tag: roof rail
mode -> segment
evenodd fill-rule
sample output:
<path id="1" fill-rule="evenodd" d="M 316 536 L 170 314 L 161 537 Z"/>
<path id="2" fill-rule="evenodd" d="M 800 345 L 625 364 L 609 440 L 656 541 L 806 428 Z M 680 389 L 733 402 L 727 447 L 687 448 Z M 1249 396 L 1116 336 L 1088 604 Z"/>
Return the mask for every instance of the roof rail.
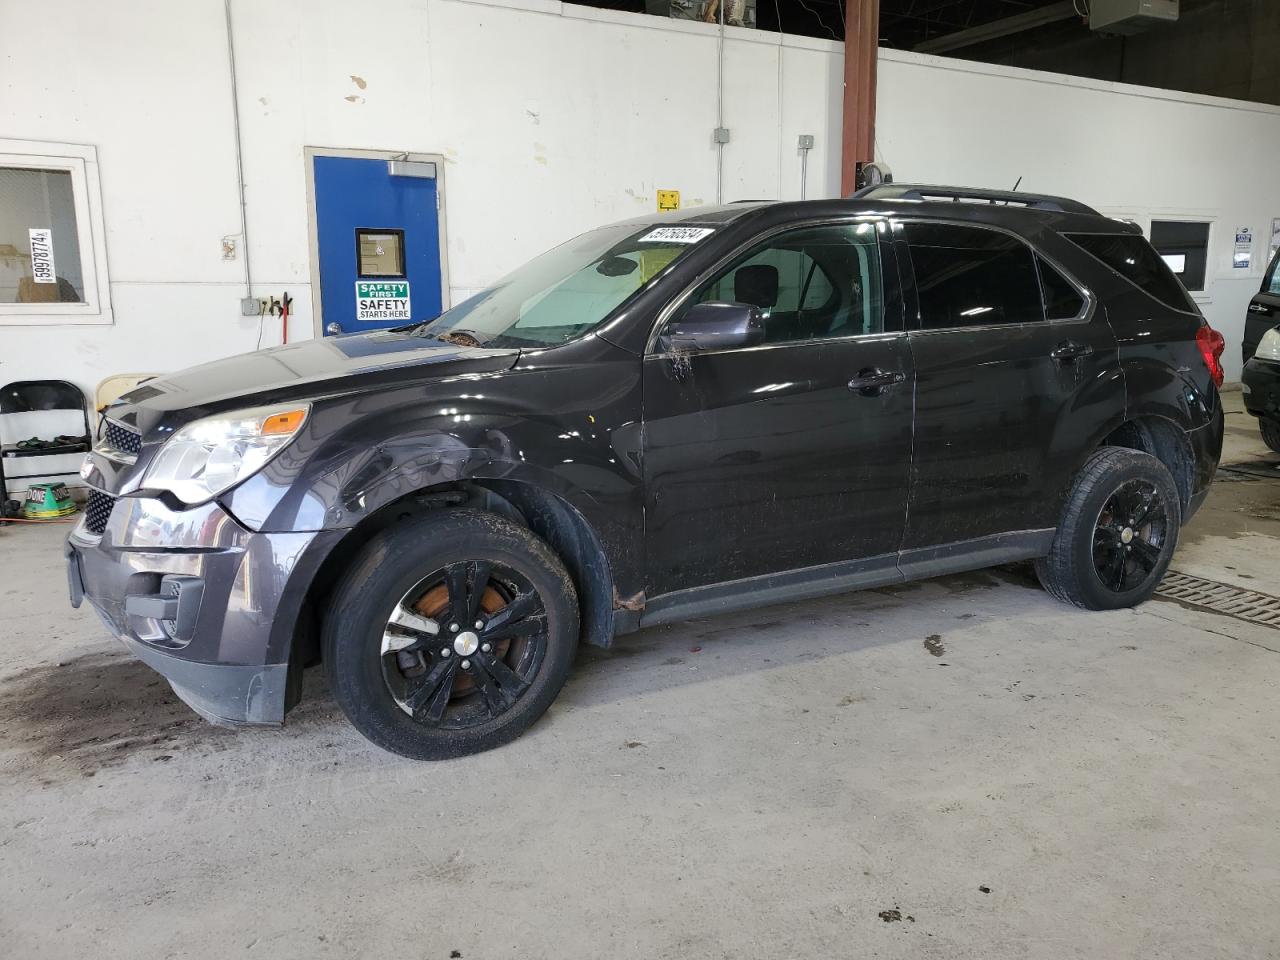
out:
<path id="1" fill-rule="evenodd" d="M 956 202 L 976 202 L 1007 205 L 1012 204 L 1038 210 L 1099 215 L 1097 211 L 1081 202 L 1061 197 L 1012 191 L 913 184 L 886 183 L 863 188 L 852 194 L 850 199 L 923 201 L 944 200 Z"/>

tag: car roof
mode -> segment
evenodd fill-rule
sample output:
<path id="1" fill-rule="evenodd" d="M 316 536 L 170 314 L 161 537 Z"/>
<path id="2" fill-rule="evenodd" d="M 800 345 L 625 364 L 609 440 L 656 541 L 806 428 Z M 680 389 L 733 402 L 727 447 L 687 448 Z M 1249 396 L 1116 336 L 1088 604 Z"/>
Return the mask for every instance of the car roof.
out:
<path id="1" fill-rule="evenodd" d="M 692 206 L 679 210 L 647 215 L 627 222 L 638 225 L 679 222 L 688 225 L 726 226 L 732 223 L 759 221 L 770 225 L 813 217 L 863 215 L 893 215 L 915 219 L 959 220 L 1005 227 L 1021 233 L 1046 227 L 1060 232 L 1141 233 L 1137 225 L 1107 217 L 1079 202 L 1060 197 L 977 189 L 894 184 L 863 191 L 849 198 L 790 201 L 748 200 L 713 206 Z"/>

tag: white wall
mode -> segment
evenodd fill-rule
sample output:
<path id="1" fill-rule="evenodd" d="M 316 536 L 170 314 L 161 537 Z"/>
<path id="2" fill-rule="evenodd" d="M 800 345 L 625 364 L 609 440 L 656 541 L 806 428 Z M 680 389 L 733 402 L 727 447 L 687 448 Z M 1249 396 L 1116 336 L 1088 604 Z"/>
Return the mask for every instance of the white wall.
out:
<path id="1" fill-rule="evenodd" d="M 451 293 L 456 301 L 544 247 L 593 225 L 651 211 L 657 187 L 680 188 L 686 206 L 714 202 L 717 45 L 714 27 L 533 0 L 385 0 L 374 8 L 341 0 L 233 0 L 254 295 L 292 294 L 291 340 L 313 335 L 303 152 L 305 145 L 443 154 Z M 169 369 L 254 348 L 260 333 L 257 319 L 239 317 L 243 260 L 222 261 L 220 238 L 240 231 L 223 6 L 219 0 L 113 0 L 49 0 L 41 17 L 5 15 L 0 45 L 0 136 L 97 145 L 115 323 L 111 326 L 0 327 L 0 380 L 63 376 L 90 388 L 109 373 Z M 878 152 L 902 179 L 1006 187 L 1069 194 L 1113 212 L 1143 218 L 1155 213 L 1195 214 L 1217 220 L 1205 313 L 1228 338 L 1228 375 L 1238 377 L 1240 336 L 1247 299 L 1260 278 L 1271 217 L 1280 217 L 1280 109 L 885 51 L 880 66 Z M 726 199 L 799 196 L 798 134 L 818 138 L 809 163 L 809 197 L 837 193 L 843 49 L 837 43 L 730 28 L 725 53 Z M 1233 230 L 1251 225 L 1257 238 L 1252 271 L 1231 270 Z M 279 321 L 267 319 L 263 344 L 279 342 Z"/>

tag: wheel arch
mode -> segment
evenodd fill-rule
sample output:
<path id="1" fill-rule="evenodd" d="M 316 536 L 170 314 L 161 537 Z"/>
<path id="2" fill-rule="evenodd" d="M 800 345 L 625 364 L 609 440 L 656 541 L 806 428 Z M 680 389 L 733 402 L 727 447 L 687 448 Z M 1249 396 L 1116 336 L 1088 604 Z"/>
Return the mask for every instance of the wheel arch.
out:
<path id="1" fill-rule="evenodd" d="M 1182 508 L 1185 512 L 1191 501 L 1195 484 L 1195 454 L 1185 431 L 1173 420 L 1154 414 L 1147 414 L 1128 418 L 1110 430 L 1101 440 L 1097 447 L 1112 446 L 1139 450 L 1154 456 L 1164 464 L 1172 476 L 1179 493 Z"/>
<path id="2" fill-rule="evenodd" d="M 526 481 L 474 479 L 436 484 L 406 494 L 366 516 L 330 548 L 310 582 L 294 625 L 289 651 L 290 687 L 286 711 L 300 700 L 302 668 L 321 662 L 320 629 L 326 600 L 344 570 L 367 543 L 384 530 L 435 510 L 467 507 L 495 513 L 533 531 L 550 545 L 567 566 L 579 598 L 582 642 L 602 647 L 610 646 L 614 632 L 614 582 L 608 558 L 596 532 L 578 510 L 559 495 Z"/>

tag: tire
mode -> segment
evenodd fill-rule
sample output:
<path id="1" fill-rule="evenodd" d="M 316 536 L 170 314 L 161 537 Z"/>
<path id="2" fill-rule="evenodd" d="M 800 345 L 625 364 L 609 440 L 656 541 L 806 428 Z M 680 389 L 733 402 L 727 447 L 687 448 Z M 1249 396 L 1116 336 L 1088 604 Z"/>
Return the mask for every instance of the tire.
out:
<path id="1" fill-rule="evenodd" d="M 1165 465 L 1148 453 L 1125 448 L 1104 447 L 1095 452 L 1080 471 L 1070 491 L 1049 555 L 1035 562 L 1036 573 L 1045 590 L 1058 599 L 1092 611 L 1132 607 L 1148 599 L 1165 574 L 1177 544 L 1181 521 L 1181 501 L 1175 482 Z"/>
<path id="2" fill-rule="evenodd" d="M 322 639 L 325 668 L 333 695 L 354 727 L 377 746 L 412 759 L 435 760 L 464 756 L 498 747 L 518 737 L 546 711 L 568 677 L 579 637 L 579 609 L 575 588 L 561 560 L 544 541 L 515 523 L 484 511 L 448 510 L 395 526 L 375 536 L 359 553 L 339 583 L 323 620 Z"/>
<path id="3" fill-rule="evenodd" d="M 1264 419 L 1260 419 L 1259 423 L 1261 435 L 1264 442 L 1269 449 L 1280 454 L 1280 421 Z"/>

